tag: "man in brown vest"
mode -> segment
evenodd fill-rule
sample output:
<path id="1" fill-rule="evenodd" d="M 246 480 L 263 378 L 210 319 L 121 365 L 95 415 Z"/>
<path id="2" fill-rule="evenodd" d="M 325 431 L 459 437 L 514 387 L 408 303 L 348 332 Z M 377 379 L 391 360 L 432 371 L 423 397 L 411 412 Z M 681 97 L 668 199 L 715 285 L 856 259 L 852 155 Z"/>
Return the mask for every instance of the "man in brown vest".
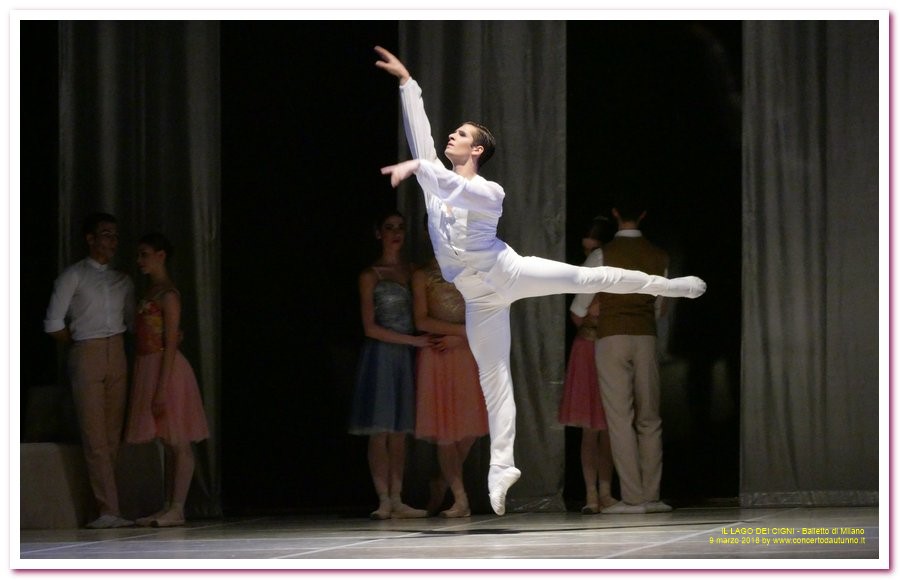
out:
<path id="1" fill-rule="evenodd" d="M 614 465 L 619 478 L 622 501 L 604 509 L 601 513 L 645 513 L 671 511 L 672 507 L 660 501 L 660 488 L 662 469 L 662 424 L 659 412 L 660 396 L 656 330 L 657 298 L 649 295 L 599 293 L 598 339 L 595 343 L 595 354 L 602 399 L 608 425 Z M 666 276 L 669 262 L 668 254 L 645 239 L 638 227 L 646 213 L 641 206 L 630 203 L 618 203 L 612 212 L 618 223 L 618 232 L 613 240 L 591 254 L 588 266 L 602 265 L 641 270 L 649 274 Z M 591 295 L 577 295 L 570 309 L 577 317 L 590 301 Z"/>

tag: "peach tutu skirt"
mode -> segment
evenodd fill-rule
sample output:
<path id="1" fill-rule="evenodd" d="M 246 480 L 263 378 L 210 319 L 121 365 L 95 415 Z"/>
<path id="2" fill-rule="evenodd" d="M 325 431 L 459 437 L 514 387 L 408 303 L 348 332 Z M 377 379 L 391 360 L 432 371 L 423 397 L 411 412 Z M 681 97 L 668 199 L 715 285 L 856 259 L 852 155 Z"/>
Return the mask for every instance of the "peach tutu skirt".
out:
<path id="1" fill-rule="evenodd" d="M 600 430 L 607 430 L 607 423 L 601 399 L 601 395 L 595 362 L 595 342 L 576 336 L 572 344 L 566 375 L 563 397 L 559 407 L 558 420 L 563 425 Z"/>
<path id="2" fill-rule="evenodd" d="M 125 440 L 129 443 L 142 443 L 158 438 L 173 444 L 198 441 L 208 438 L 209 434 L 208 425 L 195 375 L 188 361 L 179 350 L 175 358 L 171 381 L 167 393 L 164 414 L 155 418 L 152 411 L 152 402 L 159 376 L 163 356 L 162 352 L 136 356 L 133 378 L 133 386 L 130 397 Z"/>
<path id="3" fill-rule="evenodd" d="M 420 349 L 417 356 L 416 409 L 416 420 L 415 437 L 440 444 L 457 442 L 467 437 L 479 437 L 488 433 L 487 413 L 478 375 L 477 365 L 468 347 L 464 346 L 441 352 L 427 348 Z"/>

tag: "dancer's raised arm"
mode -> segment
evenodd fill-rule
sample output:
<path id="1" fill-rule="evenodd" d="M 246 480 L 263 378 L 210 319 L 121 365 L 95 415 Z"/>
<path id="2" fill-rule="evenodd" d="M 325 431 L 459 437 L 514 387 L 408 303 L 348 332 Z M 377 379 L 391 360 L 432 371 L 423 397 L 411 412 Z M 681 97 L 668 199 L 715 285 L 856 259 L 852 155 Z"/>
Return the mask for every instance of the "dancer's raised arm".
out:
<path id="1" fill-rule="evenodd" d="M 398 78 L 400 85 L 403 85 L 410 77 L 406 68 L 400 60 L 388 50 L 380 46 L 373 47 L 382 59 L 375 63 L 377 67 L 384 70 Z"/>
<path id="2" fill-rule="evenodd" d="M 425 160 L 443 166 L 437 155 L 429 121 L 426 114 L 422 97 L 422 91 L 417 82 L 410 75 L 405 66 L 396 56 L 382 47 L 376 45 L 375 50 L 383 60 L 376 61 L 376 66 L 398 78 L 400 86 L 400 92 L 404 127 L 407 140 L 413 158 Z"/>

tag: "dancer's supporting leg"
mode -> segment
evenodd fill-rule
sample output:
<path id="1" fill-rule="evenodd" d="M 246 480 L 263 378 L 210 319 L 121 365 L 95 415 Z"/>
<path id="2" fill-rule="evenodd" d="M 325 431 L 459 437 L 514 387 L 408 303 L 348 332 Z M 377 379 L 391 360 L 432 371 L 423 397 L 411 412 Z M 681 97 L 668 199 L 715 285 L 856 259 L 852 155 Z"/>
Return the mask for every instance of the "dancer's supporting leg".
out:
<path id="1" fill-rule="evenodd" d="M 454 281 L 466 300 L 466 331 L 470 347 L 479 369 L 479 376 L 487 410 L 490 436 L 490 467 L 488 479 L 488 488 L 492 509 L 499 515 L 504 515 L 506 492 L 520 476 L 520 472 L 515 466 L 513 451 L 516 426 L 516 412 L 510 368 L 510 345 L 509 306 L 488 286 L 478 276 L 464 276 Z"/>

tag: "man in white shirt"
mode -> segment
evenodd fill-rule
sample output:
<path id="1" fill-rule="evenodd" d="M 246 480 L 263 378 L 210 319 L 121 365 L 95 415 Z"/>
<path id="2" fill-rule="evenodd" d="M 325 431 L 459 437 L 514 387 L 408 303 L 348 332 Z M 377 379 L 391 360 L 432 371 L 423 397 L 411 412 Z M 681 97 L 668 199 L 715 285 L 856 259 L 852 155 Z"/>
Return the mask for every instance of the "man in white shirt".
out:
<path id="1" fill-rule="evenodd" d="M 100 516 L 88 524 L 87 528 L 111 528 L 129 526 L 134 523 L 121 517 L 115 477 L 115 463 L 123 429 L 127 391 L 127 365 L 124 347 L 123 335 L 133 319 L 135 308 L 134 285 L 127 275 L 110 267 L 118 246 L 118 233 L 115 216 L 96 212 L 85 219 L 83 229 L 89 256 L 64 270 L 56 280 L 44 322 L 44 330 L 62 344 L 69 345 L 68 366 L 90 482 Z"/>
<path id="2" fill-rule="evenodd" d="M 444 152 L 453 165 L 451 172 L 438 159 L 419 86 L 398 58 L 382 47 L 375 47 L 381 59 L 375 65 L 398 78 L 406 136 L 414 159 L 383 168 L 382 174 L 389 175 L 393 186 L 414 174 L 423 190 L 428 216 L 429 235 L 444 278 L 458 288 L 466 302 L 466 329 L 468 341 L 479 368 L 479 376 L 488 412 L 491 450 L 488 490 L 492 509 L 499 515 L 504 515 L 506 493 L 521 475 L 514 462 L 515 409 L 509 360 L 510 346 L 509 306 L 517 299 L 563 293 L 608 292 L 697 297 L 705 291 L 705 283 L 695 276 L 671 280 L 634 271 L 611 268 L 582 268 L 536 257 L 522 257 L 495 235 L 505 193 L 501 186 L 478 175 L 478 171 L 494 152 L 494 139 L 486 127 L 472 122 L 464 123 L 451 134 Z"/>

